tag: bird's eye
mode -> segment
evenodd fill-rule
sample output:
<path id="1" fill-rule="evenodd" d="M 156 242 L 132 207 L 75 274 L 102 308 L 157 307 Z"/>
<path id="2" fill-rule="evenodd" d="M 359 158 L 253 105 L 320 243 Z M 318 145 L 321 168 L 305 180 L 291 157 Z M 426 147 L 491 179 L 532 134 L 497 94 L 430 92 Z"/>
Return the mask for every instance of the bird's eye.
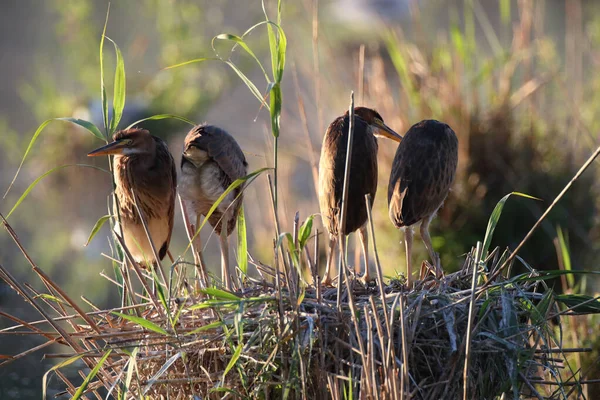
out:
<path id="1" fill-rule="evenodd" d="M 128 139 L 126 142 L 126 143 L 127 146 L 131 146 L 133 144 L 133 140 L 132 139 Z"/>

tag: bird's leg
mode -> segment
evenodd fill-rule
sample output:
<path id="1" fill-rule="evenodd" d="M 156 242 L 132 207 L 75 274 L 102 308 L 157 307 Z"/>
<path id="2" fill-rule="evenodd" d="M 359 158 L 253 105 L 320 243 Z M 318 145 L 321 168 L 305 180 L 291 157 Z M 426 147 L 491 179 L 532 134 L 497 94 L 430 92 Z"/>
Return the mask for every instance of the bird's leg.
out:
<path id="1" fill-rule="evenodd" d="M 429 232 L 429 226 L 434 214 L 425 219 L 421 222 L 420 231 L 423 241 L 428 252 L 436 272 L 437 277 L 441 277 L 442 272 L 439 255 L 434 251 L 432 244 L 431 238 Z"/>
<path id="2" fill-rule="evenodd" d="M 198 235 L 195 242 L 193 239 L 195 231 L 200 225 L 200 215 L 197 215 L 196 220 L 196 225 L 193 224 L 191 218 L 192 214 L 195 213 L 189 203 L 182 200 L 181 196 L 179 195 L 180 205 L 189 242 L 190 242 L 194 259 L 194 262 L 199 273 L 199 279 L 201 287 L 206 287 L 208 284 L 208 278 L 206 266 L 203 259 L 202 254 L 200 235 Z"/>
<path id="3" fill-rule="evenodd" d="M 199 266 L 201 278 L 204 282 L 204 287 L 208 287 L 209 283 L 206 264 L 203 257 L 202 243 L 200 234 L 198 234 L 196 238 L 195 249 L 195 258 L 197 258 L 197 265 Z M 194 228 L 193 232 L 200 227 L 201 223 L 201 216 L 199 213 L 196 218 L 196 224 Z"/>
<path id="4" fill-rule="evenodd" d="M 368 249 L 368 243 L 367 224 L 365 224 L 358 230 L 360 240 L 361 242 L 364 259 L 365 271 L 363 277 L 361 278 L 365 283 L 369 282 L 369 272 Z M 360 266 L 359 269 L 355 268 L 355 272 L 356 271 L 360 272 Z"/>
<path id="5" fill-rule="evenodd" d="M 330 235 L 328 249 L 327 262 L 324 276 L 321 282 L 322 284 L 327 286 L 331 285 L 332 281 L 330 274 L 330 270 L 331 266 L 334 262 L 334 255 L 337 243 L 337 239 L 332 235 Z"/>
<path id="6" fill-rule="evenodd" d="M 221 273 L 224 286 L 227 290 L 231 290 L 231 279 L 229 267 L 228 241 L 227 232 L 227 228 L 228 217 L 226 212 L 221 220 L 220 242 L 221 246 Z"/>
<path id="7" fill-rule="evenodd" d="M 407 287 L 410 289 L 412 280 L 412 253 L 413 233 L 412 226 L 408 226 L 404 228 L 405 239 L 406 259 L 407 276 L 406 274 Z"/>

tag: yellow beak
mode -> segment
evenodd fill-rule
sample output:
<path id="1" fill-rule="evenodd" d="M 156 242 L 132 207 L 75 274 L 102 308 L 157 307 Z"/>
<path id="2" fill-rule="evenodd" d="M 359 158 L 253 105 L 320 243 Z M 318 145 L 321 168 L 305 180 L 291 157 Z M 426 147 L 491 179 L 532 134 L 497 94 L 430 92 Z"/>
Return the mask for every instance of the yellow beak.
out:
<path id="1" fill-rule="evenodd" d="M 90 157 L 94 156 L 122 154 L 125 147 L 125 140 L 118 140 L 110 143 L 106 145 L 92 151 L 87 154 Z"/>
<path id="2" fill-rule="evenodd" d="M 375 135 L 384 137 L 392 140 L 398 142 L 402 141 L 402 137 L 394 131 L 379 119 L 375 119 L 373 123 L 375 130 Z"/>

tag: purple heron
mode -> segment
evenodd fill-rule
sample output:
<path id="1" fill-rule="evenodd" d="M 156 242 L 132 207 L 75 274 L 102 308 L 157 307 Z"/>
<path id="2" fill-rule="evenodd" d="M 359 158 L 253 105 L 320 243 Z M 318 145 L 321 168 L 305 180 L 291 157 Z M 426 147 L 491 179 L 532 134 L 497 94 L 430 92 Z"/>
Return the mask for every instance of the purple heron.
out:
<path id="1" fill-rule="evenodd" d="M 407 273 L 407 285 L 410 286 L 411 278 L 411 256 L 413 236 L 412 226 L 420 221 L 420 234 L 438 275 L 442 273 L 439 256 L 434 250 L 429 232 L 429 224 L 449 193 L 450 187 L 454 180 L 458 159 L 458 141 L 455 133 L 447 124 L 434 120 L 424 120 L 412 126 L 405 135 L 397 150 L 393 161 L 388 190 L 389 216 L 396 228 L 404 228 L 405 238 Z"/>
<path id="2" fill-rule="evenodd" d="M 139 207 L 146 221 L 154 247 L 160 260 L 167 254 L 173 228 L 176 187 L 176 169 L 174 161 L 166 143 L 161 138 L 151 135 L 147 130 L 136 128 L 115 132 L 112 142 L 89 153 L 88 156 L 114 155 L 113 170 L 120 217 L 125 244 L 135 261 L 143 265 L 151 265 L 155 259 L 153 250 L 136 207 L 132 191 L 135 193 Z"/>
<path id="3" fill-rule="evenodd" d="M 187 135 L 185 139 L 181 165 L 181 175 L 178 187 L 184 206 L 192 221 L 196 221 L 196 229 L 200 224 L 200 217 L 206 215 L 217 200 L 234 181 L 247 175 L 247 164 L 244 154 L 235 139 L 223 129 L 210 125 L 200 125 L 193 128 Z M 219 236 L 221 248 L 221 272 L 224 285 L 227 289 L 231 289 L 231 278 L 229 265 L 228 242 L 228 237 L 234 229 L 241 204 L 243 186 L 239 186 L 228 194 L 209 217 L 209 222 Z"/>
<path id="4" fill-rule="evenodd" d="M 378 172 L 377 156 L 378 148 L 377 137 L 384 137 L 400 142 L 402 138 L 384 123 L 381 115 L 374 110 L 364 107 L 358 107 L 354 109 L 355 117 L 352 155 L 349 179 L 347 217 L 345 223 L 344 237 L 358 229 L 366 268 L 362 280 L 369 281 L 368 248 L 368 241 L 366 225 L 368 216 L 365 197 L 368 193 L 374 201 L 377 186 Z M 349 113 L 347 112 L 331 123 L 326 132 L 322 147 L 319 166 L 319 197 L 320 209 L 324 223 L 329 233 L 329 251 L 323 284 L 331 284 L 330 272 L 339 232 L 340 209 L 342 198 L 348 137 Z M 360 273 L 360 265 L 355 265 L 355 273 Z"/>

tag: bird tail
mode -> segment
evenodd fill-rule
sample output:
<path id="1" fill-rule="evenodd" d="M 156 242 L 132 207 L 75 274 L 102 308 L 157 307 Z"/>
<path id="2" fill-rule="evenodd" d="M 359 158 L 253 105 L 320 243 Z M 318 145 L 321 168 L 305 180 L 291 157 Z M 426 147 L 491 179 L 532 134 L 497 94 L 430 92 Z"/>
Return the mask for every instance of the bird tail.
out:
<path id="1" fill-rule="evenodd" d="M 389 203 L 389 217 L 397 229 L 404 226 L 402 215 L 403 202 L 408 190 L 408 186 L 402 191 L 400 191 L 400 180 L 398 180 L 394 189 L 391 197 Z"/>

